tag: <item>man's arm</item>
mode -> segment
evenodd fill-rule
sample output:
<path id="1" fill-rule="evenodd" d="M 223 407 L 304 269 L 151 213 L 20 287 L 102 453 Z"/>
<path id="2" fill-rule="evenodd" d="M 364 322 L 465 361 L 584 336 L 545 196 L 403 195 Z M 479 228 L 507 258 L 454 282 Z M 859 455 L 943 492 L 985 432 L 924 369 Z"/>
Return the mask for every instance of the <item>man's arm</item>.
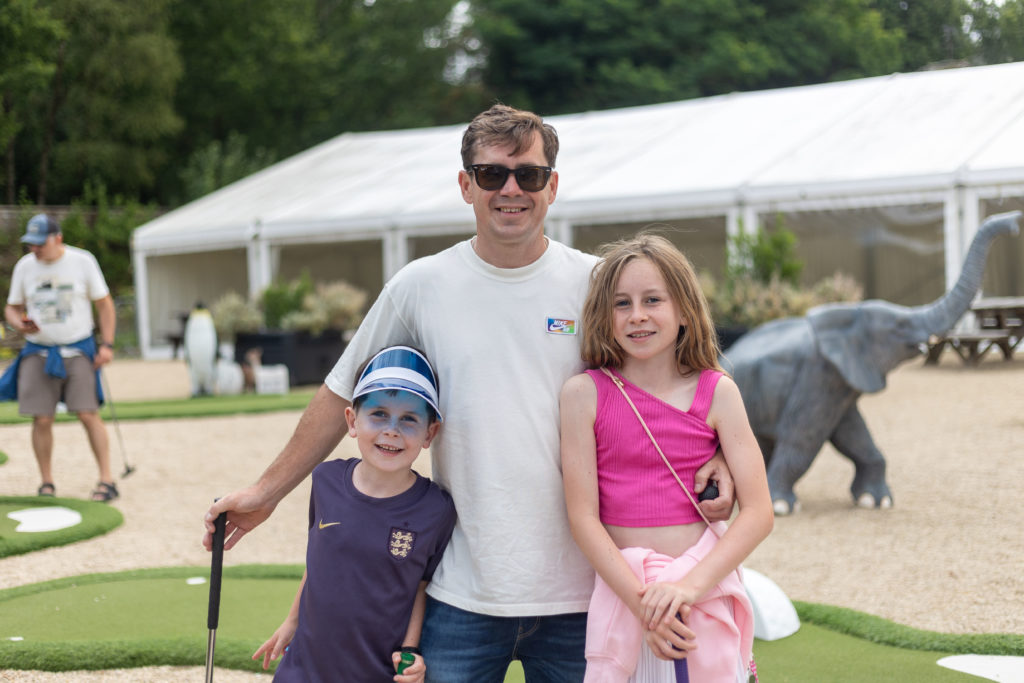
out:
<path id="1" fill-rule="evenodd" d="M 206 531 L 203 538 L 203 544 L 207 550 L 211 550 L 214 522 L 221 512 L 227 512 L 224 549 L 229 550 L 246 534 L 268 518 L 281 500 L 309 475 L 317 464 L 322 461 L 334 450 L 348 429 L 344 414 L 350 402 L 322 385 L 303 413 L 293 434 L 286 446 L 252 486 L 233 492 L 217 500 L 209 509 L 204 519 Z"/>
<path id="2" fill-rule="evenodd" d="M 99 368 L 113 359 L 113 346 L 116 329 L 116 307 L 110 294 L 93 302 L 96 308 L 98 325 L 100 336 L 100 341 L 94 361 L 94 367 Z"/>

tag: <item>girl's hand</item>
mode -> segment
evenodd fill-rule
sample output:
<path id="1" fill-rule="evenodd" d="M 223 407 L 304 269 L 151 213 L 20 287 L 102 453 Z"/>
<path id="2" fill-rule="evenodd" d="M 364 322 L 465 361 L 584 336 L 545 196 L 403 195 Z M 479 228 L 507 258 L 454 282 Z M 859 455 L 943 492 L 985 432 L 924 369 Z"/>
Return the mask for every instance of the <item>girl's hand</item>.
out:
<path id="1" fill-rule="evenodd" d="M 658 629 L 644 631 L 644 636 L 649 648 L 656 657 L 665 660 L 672 660 L 685 658 L 689 653 L 697 648 L 694 632 L 686 626 L 683 620 L 689 616 L 690 611 L 689 607 L 684 605 L 682 612 L 682 618 L 673 619 L 670 623 L 659 622 Z"/>
<path id="2" fill-rule="evenodd" d="M 673 582 L 655 582 L 644 586 L 640 591 L 641 600 L 640 607 L 640 619 L 646 630 L 656 630 L 660 622 L 667 625 L 676 620 L 677 616 L 685 606 L 688 614 L 688 609 L 696 600 L 696 595 L 690 590 Z"/>
<path id="3" fill-rule="evenodd" d="M 412 664 L 407 667 L 401 675 L 395 675 L 392 680 L 398 683 L 423 683 L 425 679 L 426 665 L 421 655 L 414 654 L 415 660 Z M 400 662 L 401 653 L 397 651 L 392 653 L 393 665 L 396 671 Z"/>
<path id="4" fill-rule="evenodd" d="M 268 669 L 270 662 L 275 660 L 283 654 L 293 638 L 298 622 L 288 618 L 282 624 L 268 640 L 264 642 L 252 656 L 252 660 L 256 660 L 262 655 L 264 660 L 262 665 L 264 670 Z"/>

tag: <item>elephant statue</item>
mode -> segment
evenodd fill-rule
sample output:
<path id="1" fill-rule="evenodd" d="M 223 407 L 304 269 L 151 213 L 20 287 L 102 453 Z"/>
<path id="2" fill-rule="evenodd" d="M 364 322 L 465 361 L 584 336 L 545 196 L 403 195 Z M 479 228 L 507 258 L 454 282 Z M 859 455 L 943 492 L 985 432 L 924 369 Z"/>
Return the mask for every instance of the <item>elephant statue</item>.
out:
<path id="1" fill-rule="evenodd" d="M 878 392 L 886 386 L 886 374 L 904 361 L 919 355 L 931 335 L 942 335 L 952 327 L 968 309 L 980 286 L 988 249 L 993 239 L 1003 233 L 1017 233 L 1018 211 L 991 216 L 982 224 L 973 240 L 957 283 L 947 294 L 927 305 L 907 307 L 880 300 L 822 305 L 811 309 L 804 317 L 775 320 L 762 325 L 743 336 L 724 353 L 723 366 L 732 373 L 744 399 L 751 424 L 766 459 L 768 481 L 776 515 L 787 515 L 800 509 L 792 487 L 812 463 L 826 440 L 855 464 L 855 474 L 850 489 L 857 506 L 891 508 L 892 495 L 885 479 L 886 463 L 856 405 L 861 394 Z"/>

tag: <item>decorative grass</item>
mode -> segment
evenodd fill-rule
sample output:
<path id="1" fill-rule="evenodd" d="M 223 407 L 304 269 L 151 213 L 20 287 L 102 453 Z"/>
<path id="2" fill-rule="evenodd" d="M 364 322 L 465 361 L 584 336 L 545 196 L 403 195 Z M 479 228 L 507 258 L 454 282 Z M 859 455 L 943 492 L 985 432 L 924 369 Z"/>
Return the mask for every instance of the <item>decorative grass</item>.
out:
<path id="1" fill-rule="evenodd" d="M 280 395 L 264 394 L 245 394 L 233 396 L 213 396 L 166 400 L 124 402 L 116 401 L 113 408 L 118 420 L 218 417 L 229 415 L 301 410 L 307 406 L 316 391 L 309 389 L 303 389 Z M 29 423 L 32 418 L 19 415 L 16 402 L 0 402 L 0 425 Z M 75 421 L 77 417 L 73 414 L 63 413 L 56 415 L 55 422 Z M 113 416 L 108 402 L 100 410 L 103 419 L 111 420 Z"/>
<path id="2" fill-rule="evenodd" d="M 204 666 L 206 652 L 208 584 L 186 585 L 185 578 L 208 577 L 209 568 L 184 567 L 86 575 L 0 590 L 0 669 L 61 671 L 170 665 Z M 975 677 L 938 667 L 936 660 L 947 653 L 1020 655 L 1024 650 L 1024 635 L 947 635 L 914 629 L 848 609 L 798 602 L 796 606 L 803 622 L 797 634 L 778 641 L 755 641 L 755 656 L 763 679 L 779 683 L 817 683 L 884 680 L 905 683 L 949 683 L 977 681 Z M 299 565 L 247 565 L 224 568 L 215 662 L 218 667 L 261 672 L 260 665 L 249 657 L 280 623 L 287 611 L 303 571 Z M 522 683 L 522 667 L 515 662 L 507 674 L 506 683 Z M 10 641 L 11 635 L 21 635 L 25 640 Z"/>
<path id="3" fill-rule="evenodd" d="M 123 517 L 120 511 L 108 504 L 85 500 L 66 498 L 30 496 L 32 497 L 0 497 L 0 558 L 29 552 L 52 546 L 64 545 L 101 535 L 108 532 L 123 523 Z M 10 512 L 31 507 L 51 507 L 62 506 L 79 512 L 82 516 L 82 522 L 72 527 L 46 532 L 21 533 L 14 531 L 18 523 L 6 516 Z"/>

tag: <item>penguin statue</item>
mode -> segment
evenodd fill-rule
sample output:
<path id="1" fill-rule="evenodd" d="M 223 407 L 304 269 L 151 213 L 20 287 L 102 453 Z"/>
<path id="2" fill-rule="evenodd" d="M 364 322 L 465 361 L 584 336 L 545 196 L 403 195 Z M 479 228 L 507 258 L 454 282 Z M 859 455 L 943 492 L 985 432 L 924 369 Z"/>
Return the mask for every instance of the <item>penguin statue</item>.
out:
<path id="1" fill-rule="evenodd" d="M 216 366 L 218 354 L 218 345 L 216 331 L 211 313 L 198 301 L 186 320 L 183 342 L 186 362 L 190 373 L 192 396 L 212 395 L 215 391 L 216 377 Z"/>

